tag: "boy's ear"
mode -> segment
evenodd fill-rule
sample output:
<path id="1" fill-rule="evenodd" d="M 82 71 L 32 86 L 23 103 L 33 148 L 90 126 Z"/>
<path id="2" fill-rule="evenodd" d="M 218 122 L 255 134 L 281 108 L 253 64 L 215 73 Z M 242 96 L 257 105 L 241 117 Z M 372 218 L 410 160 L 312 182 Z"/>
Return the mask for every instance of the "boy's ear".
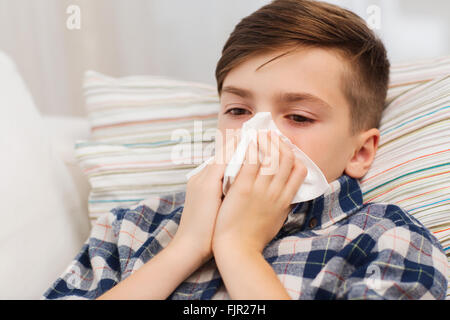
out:
<path id="1" fill-rule="evenodd" d="M 373 128 L 358 134 L 356 137 L 354 153 L 352 157 L 347 164 L 345 171 L 345 173 L 351 177 L 358 179 L 362 178 L 368 171 L 374 159 L 378 146 L 380 138 L 380 133 L 377 128 Z"/>

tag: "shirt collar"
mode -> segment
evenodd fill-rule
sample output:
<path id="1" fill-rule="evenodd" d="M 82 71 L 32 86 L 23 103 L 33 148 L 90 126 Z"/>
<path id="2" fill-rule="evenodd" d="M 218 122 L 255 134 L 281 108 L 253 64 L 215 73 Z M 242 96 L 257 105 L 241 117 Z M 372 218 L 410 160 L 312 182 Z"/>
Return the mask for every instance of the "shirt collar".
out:
<path id="1" fill-rule="evenodd" d="M 331 225 L 360 210 L 363 205 L 363 199 L 360 185 L 358 180 L 347 175 L 343 174 L 337 179 L 331 182 L 327 191 L 322 195 L 312 200 L 294 204 L 286 220 L 283 228 L 287 231 L 291 229 L 298 229 L 299 227 L 303 230 L 322 229 Z"/>

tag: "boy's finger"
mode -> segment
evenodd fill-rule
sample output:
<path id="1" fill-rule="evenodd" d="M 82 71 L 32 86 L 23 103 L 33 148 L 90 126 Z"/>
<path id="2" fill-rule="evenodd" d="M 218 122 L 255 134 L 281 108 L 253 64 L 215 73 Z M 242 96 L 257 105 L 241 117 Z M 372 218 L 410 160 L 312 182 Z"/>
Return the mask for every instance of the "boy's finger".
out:
<path id="1" fill-rule="evenodd" d="M 307 175 L 308 171 L 305 165 L 299 159 L 295 159 L 294 167 L 284 189 L 284 193 L 283 197 L 286 197 L 285 200 L 291 202 L 301 185 L 304 181 Z"/>
<path id="2" fill-rule="evenodd" d="M 203 170 L 211 172 L 215 176 L 219 176 L 223 178 L 225 170 L 233 155 L 240 141 L 240 130 L 238 130 L 228 135 L 228 139 L 222 141 L 216 140 L 215 154 L 212 160 L 208 165 L 209 170 Z"/>
<path id="3" fill-rule="evenodd" d="M 222 165 L 227 164 L 230 160 L 239 142 L 240 137 L 235 134 L 237 133 L 234 134 L 229 136 L 229 138 L 224 141 L 220 140 L 216 140 L 216 145 L 214 159 L 214 163 Z"/>
<path id="4" fill-rule="evenodd" d="M 237 175 L 236 179 L 242 180 L 246 180 L 246 182 L 251 183 L 255 180 L 259 170 L 260 164 L 258 153 L 258 149 L 257 144 L 253 141 L 251 141 L 248 146 L 242 166 L 240 170 Z"/>
<path id="5" fill-rule="evenodd" d="M 279 160 L 280 165 L 278 170 L 271 183 L 271 187 L 276 191 L 281 192 L 284 188 L 290 176 L 294 166 L 295 162 L 295 156 L 293 152 L 289 146 L 285 142 L 280 139 L 279 143 L 280 149 L 280 162 Z"/>
<path id="6" fill-rule="evenodd" d="M 220 146 L 216 151 L 216 153 L 217 161 L 223 164 L 223 163 L 228 164 L 232 157 L 240 141 L 240 137 L 239 132 L 241 131 L 237 131 L 232 134 L 228 136 L 224 142 L 220 142 Z"/>
<path id="7" fill-rule="evenodd" d="M 279 164 L 279 146 L 278 137 L 275 132 L 271 131 L 267 131 L 258 135 L 259 141 L 259 148 L 262 152 L 263 156 L 263 162 L 261 166 L 259 174 L 266 177 L 266 180 L 272 180 L 273 176 L 277 173 Z"/>

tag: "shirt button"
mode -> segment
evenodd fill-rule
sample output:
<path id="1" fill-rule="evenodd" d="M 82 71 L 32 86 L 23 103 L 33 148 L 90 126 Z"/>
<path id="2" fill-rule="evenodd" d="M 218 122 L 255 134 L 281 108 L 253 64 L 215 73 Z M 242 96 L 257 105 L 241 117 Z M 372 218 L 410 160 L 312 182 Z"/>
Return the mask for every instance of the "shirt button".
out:
<path id="1" fill-rule="evenodd" d="M 309 223 L 309 226 L 311 229 L 317 226 L 317 220 L 316 218 L 312 218 Z"/>

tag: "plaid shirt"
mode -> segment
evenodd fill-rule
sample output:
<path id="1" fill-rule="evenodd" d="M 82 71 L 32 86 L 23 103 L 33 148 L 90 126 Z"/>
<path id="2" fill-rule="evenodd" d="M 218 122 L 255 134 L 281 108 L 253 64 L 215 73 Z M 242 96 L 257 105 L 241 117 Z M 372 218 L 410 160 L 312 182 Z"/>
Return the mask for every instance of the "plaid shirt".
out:
<path id="1" fill-rule="evenodd" d="M 344 174 L 330 184 L 330 189 L 323 195 L 310 201 L 295 204 L 279 233 L 266 247 L 262 253 L 275 272 L 292 299 L 444 299 L 447 288 L 447 259 L 441 246 L 434 236 L 418 221 L 398 206 L 389 204 L 369 203 L 364 204 L 359 181 Z M 165 247 L 176 232 L 183 208 L 185 193 L 180 192 L 157 197 L 151 197 L 130 208 L 115 208 L 98 219 L 82 249 L 65 271 L 44 294 L 44 299 L 92 299 L 96 298 L 133 273 Z M 211 259 L 176 288 L 168 299 L 230 299 L 213 259 Z"/>

